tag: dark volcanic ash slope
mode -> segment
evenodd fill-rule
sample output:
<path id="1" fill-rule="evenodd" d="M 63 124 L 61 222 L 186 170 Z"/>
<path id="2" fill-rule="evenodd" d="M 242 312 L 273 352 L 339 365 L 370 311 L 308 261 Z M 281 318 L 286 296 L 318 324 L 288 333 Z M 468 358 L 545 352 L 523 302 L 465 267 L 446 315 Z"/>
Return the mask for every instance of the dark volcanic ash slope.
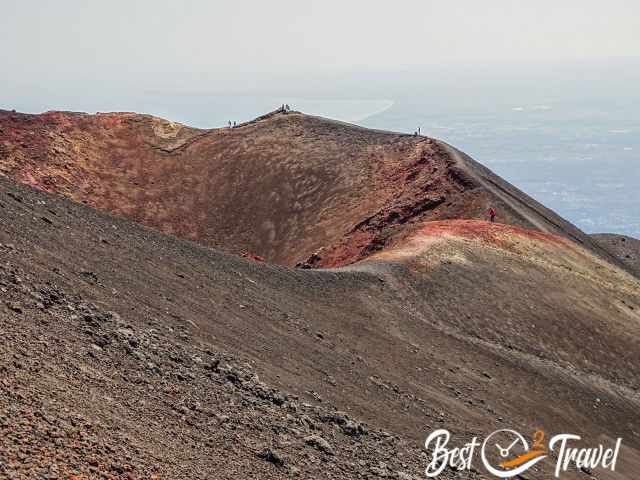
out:
<path id="1" fill-rule="evenodd" d="M 352 266 L 334 270 L 299 270 L 252 262 L 157 232 L 0 178 L 0 319 L 2 371 L 0 382 L 0 469 L 7 478 L 37 478 L 46 472 L 98 479 L 101 471 L 116 478 L 328 478 L 421 478 L 426 460 L 419 452 L 427 434 L 435 428 L 448 428 L 460 442 L 506 427 L 528 432 L 543 427 L 549 436 L 562 432 L 580 433 L 589 444 L 624 439 L 616 476 L 593 472 L 598 479 L 632 479 L 640 467 L 640 398 L 640 287 L 638 280 L 567 239 L 520 228 L 477 221 L 432 222 L 415 229 L 405 242 Z M 527 479 L 551 478 L 551 464 L 527 473 Z M 479 474 L 448 471 L 444 478 L 479 478 Z M 587 479 L 583 472 L 568 472 L 564 478 Z"/>
<path id="2" fill-rule="evenodd" d="M 427 138 L 372 130 L 294 112 L 269 114 L 234 129 L 198 130 L 149 116 L 130 113 L 86 114 L 59 112 L 31 115 L 0 111 L 0 173 L 49 192 L 56 192 L 173 235 L 194 240 L 235 254 L 247 250 L 272 262 L 293 266 L 322 248 L 320 259 L 315 259 L 314 266 L 332 267 L 352 263 L 401 240 L 422 221 L 458 218 L 483 219 L 488 206 L 497 207 L 498 221 L 565 236 L 607 256 L 588 236 L 450 146 Z"/>
<path id="3" fill-rule="evenodd" d="M 357 420 L 311 390 L 339 389 L 327 370 L 298 365 L 304 353 L 296 349 L 319 343 L 320 316 L 327 304 L 311 307 L 302 293 L 307 286 L 327 290 L 327 280 L 256 264 L 167 237 L 85 207 L 0 180 L 0 436 L 0 479 L 104 479 L 371 478 L 385 476 L 409 479 L 422 468 L 416 445 L 393 434 Z M 297 382 L 297 394 L 272 386 Z M 314 378 L 302 383 L 296 378 L 311 373 Z M 337 339 L 327 338 L 323 352 Z M 270 385 L 261 380 L 257 372 L 271 379 Z M 304 340 L 289 344 L 291 336 Z"/>

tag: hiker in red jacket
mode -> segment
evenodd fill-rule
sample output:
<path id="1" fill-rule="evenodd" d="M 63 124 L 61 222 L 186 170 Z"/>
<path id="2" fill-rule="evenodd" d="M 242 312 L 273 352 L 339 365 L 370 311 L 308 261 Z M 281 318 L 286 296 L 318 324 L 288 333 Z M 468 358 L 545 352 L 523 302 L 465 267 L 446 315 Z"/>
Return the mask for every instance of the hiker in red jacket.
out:
<path id="1" fill-rule="evenodd" d="M 490 207 L 487 212 L 490 218 L 491 223 L 495 222 L 496 212 L 496 210 L 492 207 Z"/>

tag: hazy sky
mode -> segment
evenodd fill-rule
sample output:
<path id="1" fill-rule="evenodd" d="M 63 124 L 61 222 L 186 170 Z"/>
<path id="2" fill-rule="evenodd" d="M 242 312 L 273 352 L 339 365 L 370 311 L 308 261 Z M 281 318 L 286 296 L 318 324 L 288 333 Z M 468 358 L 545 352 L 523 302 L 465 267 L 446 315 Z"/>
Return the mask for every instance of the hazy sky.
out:
<path id="1" fill-rule="evenodd" d="M 286 102 L 304 112 L 410 132 L 421 124 L 423 132 L 451 140 L 514 181 L 528 186 L 528 191 L 585 227 L 638 234 L 637 217 L 629 217 L 631 209 L 619 198 L 637 199 L 638 186 L 632 168 L 637 168 L 640 90 L 640 0 L 182 0 L 0 0 L 0 108 L 36 113 L 48 110 L 107 111 L 138 111 L 201 127 L 213 127 L 253 118 Z M 577 211 L 569 199 L 579 194 L 594 201 L 594 211 Z M 616 198 L 606 188 L 597 196 L 598 186 L 582 184 L 592 178 L 582 172 L 591 172 L 593 182 L 624 186 Z M 569 162 L 564 177 L 562 168 L 547 169 L 551 157 Z M 612 167 L 595 175 L 593 165 Z M 584 162 L 578 176 L 572 162 Z M 505 170 L 515 158 L 515 171 Z M 520 165 L 531 165 L 532 176 Z"/>
<path id="2" fill-rule="evenodd" d="M 528 1 L 506 0 L 411 0 L 381 1 L 330 0 L 218 1 L 115 0 L 103 1 L 73 0 L 0 0 L 0 62 L 3 71 L 0 81 L 11 87 L 62 88 L 94 82 L 96 86 L 130 86 L 148 88 L 166 88 L 178 82 L 184 91 L 223 87 L 251 73 L 259 80 L 296 73 L 412 70 L 455 65 L 552 64 L 562 62 L 637 56 L 640 51 L 638 28 L 640 2 L 633 0 L 542 0 Z"/>

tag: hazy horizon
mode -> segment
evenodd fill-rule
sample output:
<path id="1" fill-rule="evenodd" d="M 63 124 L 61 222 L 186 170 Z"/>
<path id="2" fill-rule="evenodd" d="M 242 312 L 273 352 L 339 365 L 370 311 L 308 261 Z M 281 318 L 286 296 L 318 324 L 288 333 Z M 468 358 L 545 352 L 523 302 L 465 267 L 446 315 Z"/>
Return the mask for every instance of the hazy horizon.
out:
<path id="1" fill-rule="evenodd" d="M 611 0 L 604 11 L 600 2 L 571 0 L 561 3 L 545 0 L 529 4 L 500 1 L 482 3 L 469 0 L 449 4 L 432 0 L 400 0 L 391 7 L 387 2 L 373 1 L 363 6 L 360 2 L 331 0 L 299 2 L 289 0 L 244 4 L 198 0 L 182 3 L 158 0 L 96 2 L 27 0 L 19 2 L 0 0 L 0 60 L 3 66 L 0 106 L 32 112 L 53 109 L 97 111 L 134 110 L 152 96 L 160 104 L 163 97 L 251 96 L 330 99 L 393 100 L 402 95 L 435 96 L 468 96 L 473 99 L 492 88 L 507 89 L 522 81 L 528 89 L 549 90 L 568 84 L 580 91 L 583 80 L 607 90 L 640 80 L 640 39 L 636 27 L 640 4 L 636 2 Z"/>

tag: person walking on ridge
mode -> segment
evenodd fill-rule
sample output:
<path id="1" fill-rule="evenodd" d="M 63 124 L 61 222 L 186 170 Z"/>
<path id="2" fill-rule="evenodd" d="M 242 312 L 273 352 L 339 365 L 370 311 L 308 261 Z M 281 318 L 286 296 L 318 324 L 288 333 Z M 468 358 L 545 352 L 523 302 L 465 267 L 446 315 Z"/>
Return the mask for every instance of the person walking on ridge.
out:
<path id="1" fill-rule="evenodd" d="M 493 224 L 495 222 L 496 212 L 495 208 L 494 207 L 490 207 L 487 212 L 490 218 L 490 220 Z"/>

